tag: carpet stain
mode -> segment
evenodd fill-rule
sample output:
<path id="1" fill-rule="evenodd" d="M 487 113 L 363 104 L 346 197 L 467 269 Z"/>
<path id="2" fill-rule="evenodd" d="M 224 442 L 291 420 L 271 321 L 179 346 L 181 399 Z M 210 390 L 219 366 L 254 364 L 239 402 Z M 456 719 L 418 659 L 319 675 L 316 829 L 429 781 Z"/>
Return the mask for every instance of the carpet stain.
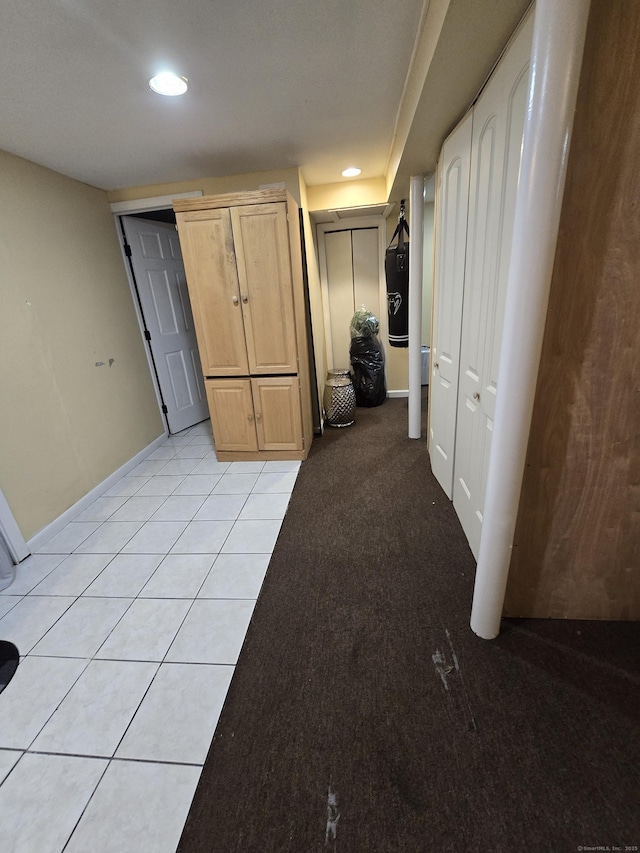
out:
<path id="1" fill-rule="evenodd" d="M 432 656 L 432 661 L 446 691 L 449 692 L 449 677 L 454 678 L 460 686 L 455 688 L 460 695 L 459 697 L 464 707 L 464 713 L 469 731 L 477 731 L 477 728 L 468 694 L 460 668 L 459 660 L 455 651 L 449 630 L 445 628 L 445 632 L 449 649 L 450 660 L 448 660 L 446 655 L 437 647 Z"/>
<path id="2" fill-rule="evenodd" d="M 327 801 L 327 819 L 325 835 L 325 845 L 337 841 L 337 826 L 340 816 L 338 808 L 337 795 L 329 786 Z"/>
<path id="3" fill-rule="evenodd" d="M 432 656 L 432 660 L 434 664 L 436 671 L 440 677 L 444 687 L 448 692 L 449 688 L 448 679 L 451 674 L 459 673 L 459 664 L 450 636 L 449 631 L 445 629 L 451 652 L 451 663 L 448 662 L 444 653 L 437 648 Z"/>

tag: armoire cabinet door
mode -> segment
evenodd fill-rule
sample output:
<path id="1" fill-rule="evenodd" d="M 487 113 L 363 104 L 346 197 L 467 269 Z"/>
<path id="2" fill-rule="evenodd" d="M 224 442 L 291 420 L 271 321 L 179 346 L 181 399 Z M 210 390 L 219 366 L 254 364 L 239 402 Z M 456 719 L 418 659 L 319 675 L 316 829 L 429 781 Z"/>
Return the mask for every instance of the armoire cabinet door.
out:
<path id="1" fill-rule="evenodd" d="M 202 369 L 204 376 L 241 376 L 249 373 L 241 304 L 234 250 L 230 210 L 222 208 L 176 214 L 190 299 L 191 300 Z"/>
<path id="2" fill-rule="evenodd" d="M 269 203 L 232 207 L 231 214 L 238 275 L 250 374 L 284 374 L 297 372 L 295 325 L 286 203 Z"/>
<path id="3" fill-rule="evenodd" d="M 298 377 L 261 377 L 251 379 L 258 445 L 261 450 L 272 451 L 284 451 L 303 450 L 300 394 Z"/>
<path id="4" fill-rule="evenodd" d="M 250 379 L 205 379 L 205 384 L 209 406 L 216 449 L 223 451 L 257 451 L 258 445 Z"/>

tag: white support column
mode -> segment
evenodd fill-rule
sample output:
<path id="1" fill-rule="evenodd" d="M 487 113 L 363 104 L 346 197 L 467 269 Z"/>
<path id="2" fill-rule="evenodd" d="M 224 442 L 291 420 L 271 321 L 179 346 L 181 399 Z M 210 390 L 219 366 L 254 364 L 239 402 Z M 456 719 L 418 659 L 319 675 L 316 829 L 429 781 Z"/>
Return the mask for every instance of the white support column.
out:
<path id="1" fill-rule="evenodd" d="M 409 375 L 408 380 L 409 387 L 408 410 L 408 437 L 416 439 L 421 438 L 421 335 L 423 272 L 423 230 L 424 208 L 424 176 L 411 176 L 410 193 L 409 307 L 408 318 L 409 347 L 408 358 Z"/>
<path id="2" fill-rule="evenodd" d="M 537 0 L 522 157 L 514 220 L 514 231 L 506 301 L 491 456 L 489 465 L 482 531 L 470 626 L 481 638 L 494 639 L 499 632 L 520 496 L 555 254 L 573 119 L 577 96 L 590 0 Z"/>

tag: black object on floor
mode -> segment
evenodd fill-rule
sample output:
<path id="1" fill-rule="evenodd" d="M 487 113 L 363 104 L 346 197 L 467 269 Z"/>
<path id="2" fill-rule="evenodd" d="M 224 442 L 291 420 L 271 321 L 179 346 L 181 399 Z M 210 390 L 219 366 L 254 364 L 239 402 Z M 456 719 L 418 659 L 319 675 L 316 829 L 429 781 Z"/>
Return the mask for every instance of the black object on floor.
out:
<path id="1" fill-rule="evenodd" d="M 508 851 L 563 851 L 640 843 L 640 746 L 637 727 L 640 710 L 640 623 L 504 620 L 502 636 L 491 642 L 480 640 L 469 628 L 475 564 L 452 506 L 431 474 L 425 442 L 407 439 L 407 400 L 389 399 L 383 407 L 359 409 L 357 422 L 350 430 L 326 431 L 303 463 L 179 846 L 181 853 L 426 853 L 502 853 Z"/>
<path id="2" fill-rule="evenodd" d="M 16 646 L 10 642 L 6 641 L 0 640 L 0 694 L 4 690 L 14 675 L 19 663 L 19 652 Z"/>

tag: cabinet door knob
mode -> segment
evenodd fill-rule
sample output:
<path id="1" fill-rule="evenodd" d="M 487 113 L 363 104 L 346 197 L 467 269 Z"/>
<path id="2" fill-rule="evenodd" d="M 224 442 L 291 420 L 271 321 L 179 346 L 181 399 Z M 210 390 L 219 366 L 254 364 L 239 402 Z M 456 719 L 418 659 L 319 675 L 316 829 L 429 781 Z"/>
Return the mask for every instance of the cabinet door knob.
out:
<path id="1" fill-rule="evenodd" d="M 238 305 L 239 301 L 238 297 L 234 295 L 232 298 L 232 301 L 234 305 Z"/>
<path id="2" fill-rule="evenodd" d="M 260 422 L 262 419 L 262 414 L 257 412 L 255 416 L 256 417 L 256 421 Z"/>
<path id="3" fill-rule="evenodd" d="M 248 417 L 248 422 L 251 423 L 253 422 L 253 415 L 249 414 Z"/>
<path id="4" fill-rule="evenodd" d="M 243 303 L 247 303 L 248 301 L 248 296 L 245 294 L 243 294 L 242 297 L 242 301 Z"/>
<path id="5" fill-rule="evenodd" d="M 480 395 L 479 392 L 475 391 L 473 393 L 473 398 L 477 401 L 481 400 L 480 399 Z"/>
<path id="6" fill-rule="evenodd" d="M 439 369 L 439 363 L 437 362 L 436 361 L 434 366 L 436 370 Z"/>

